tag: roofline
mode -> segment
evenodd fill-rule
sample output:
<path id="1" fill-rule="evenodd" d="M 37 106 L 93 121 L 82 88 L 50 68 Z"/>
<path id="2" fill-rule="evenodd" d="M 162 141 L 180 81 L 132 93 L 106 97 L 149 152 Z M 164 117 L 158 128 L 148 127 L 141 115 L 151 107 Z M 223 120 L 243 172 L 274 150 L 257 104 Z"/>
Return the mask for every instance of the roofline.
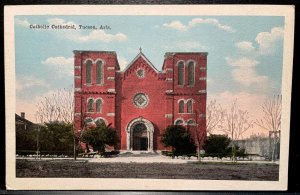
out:
<path id="1" fill-rule="evenodd" d="M 169 55 L 182 54 L 195 54 L 206 55 L 207 57 L 208 53 L 209 52 L 166 52 L 165 55 Z"/>
<path id="2" fill-rule="evenodd" d="M 127 71 L 136 60 L 140 57 L 144 58 L 147 63 L 154 69 L 156 73 L 160 73 L 160 71 L 158 71 L 155 67 L 145 55 L 141 52 L 125 67 L 126 68 L 122 71 L 121 72 L 123 73 Z"/>
<path id="3" fill-rule="evenodd" d="M 120 69 L 120 66 L 118 60 L 116 51 L 104 51 L 90 50 L 73 50 L 73 52 L 74 54 L 79 53 L 93 52 L 94 53 L 103 53 L 114 54 L 112 55 L 116 56 L 117 66 L 118 69 Z"/>
<path id="4" fill-rule="evenodd" d="M 112 54 L 117 55 L 116 51 L 106 51 L 92 50 L 73 50 L 73 52 L 74 54 L 79 53 L 91 52 L 98 53 L 108 53 Z"/>

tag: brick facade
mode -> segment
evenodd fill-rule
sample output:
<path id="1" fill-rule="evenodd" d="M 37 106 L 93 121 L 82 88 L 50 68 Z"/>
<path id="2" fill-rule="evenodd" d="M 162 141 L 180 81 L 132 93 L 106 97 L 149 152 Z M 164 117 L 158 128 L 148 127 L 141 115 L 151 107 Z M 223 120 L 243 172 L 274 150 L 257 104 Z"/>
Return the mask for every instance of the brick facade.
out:
<path id="1" fill-rule="evenodd" d="M 200 132 L 206 132 L 205 120 L 206 108 L 206 79 L 207 53 L 202 52 L 172 53 L 166 53 L 162 71 L 157 70 L 141 51 L 124 70 L 120 71 L 116 52 L 110 51 L 74 51 L 75 115 L 75 130 L 80 132 L 84 125 L 85 121 L 91 123 L 98 120 L 107 124 L 111 124 L 119 133 L 120 139 L 119 150 L 164 150 L 166 149 L 160 141 L 163 131 L 168 125 L 183 122 L 183 125 L 188 125 L 189 129 L 200 128 Z M 182 85 L 179 85 L 178 78 L 179 70 L 181 73 Z M 180 114 L 179 104 L 183 106 Z"/>

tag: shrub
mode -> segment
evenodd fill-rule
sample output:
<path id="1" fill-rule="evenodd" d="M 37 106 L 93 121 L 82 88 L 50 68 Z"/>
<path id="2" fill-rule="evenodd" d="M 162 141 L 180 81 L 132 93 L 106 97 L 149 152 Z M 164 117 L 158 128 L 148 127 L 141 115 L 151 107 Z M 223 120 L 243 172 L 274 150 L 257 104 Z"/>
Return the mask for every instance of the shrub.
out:
<path id="1" fill-rule="evenodd" d="M 172 152 L 173 156 L 185 155 L 196 152 L 196 147 L 193 140 L 192 139 L 190 134 L 183 126 L 177 125 L 171 125 L 166 128 L 162 137 L 162 143 L 167 147 L 171 146 L 172 148 Z"/>
<path id="2" fill-rule="evenodd" d="M 227 136 L 223 135 L 215 135 L 211 134 L 213 135 L 208 136 L 204 143 L 203 149 L 204 149 L 206 154 L 211 156 L 224 157 L 228 155 L 231 151 L 228 147 L 231 141 Z"/>

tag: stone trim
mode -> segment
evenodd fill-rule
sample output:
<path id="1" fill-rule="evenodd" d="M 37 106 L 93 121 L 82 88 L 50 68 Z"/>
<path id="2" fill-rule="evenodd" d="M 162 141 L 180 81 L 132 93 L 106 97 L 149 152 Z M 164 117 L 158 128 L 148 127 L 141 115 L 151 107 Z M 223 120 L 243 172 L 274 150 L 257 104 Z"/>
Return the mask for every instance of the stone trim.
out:
<path id="1" fill-rule="evenodd" d="M 111 92 L 115 92 L 115 89 L 109 89 L 106 91 Z"/>
<path id="2" fill-rule="evenodd" d="M 207 69 L 206 67 L 200 67 L 200 70 L 204 70 L 203 71 Z"/>
<path id="3" fill-rule="evenodd" d="M 166 93 L 172 93 L 174 91 L 172 90 L 166 90 Z"/>
<path id="4" fill-rule="evenodd" d="M 75 92 L 81 92 L 81 88 L 75 88 L 75 90 L 74 88 Z"/>
<path id="5" fill-rule="evenodd" d="M 81 113 L 74 113 L 74 116 L 81 116 Z"/>
<path id="6" fill-rule="evenodd" d="M 81 76 L 74 76 L 75 79 L 81 79 Z"/>
<path id="7" fill-rule="evenodd" d="M 115 77 L 107 77 L 107 80 L 115 80 Z"/>
<path id="8" fill-rule="evenodd" d="M 206 117 L 206 114 L 199 114 L 199 117 L 204 117 L 202 118 Z"/>
<path id="9" fill-rule="evenodd" d="M 154 127 L 152 123 L 148 120 L 142 117 L 139 117 L 133 120 L 128 124 L 126 129 L 127 137 L 126 139 L 127 149 L 129 151 L 133 150 L 133 132 L 132 132 L 135 125 L 142 123 L 145 124 L 145 125 L 147 129 L 148 147 L 148 151 L 153 151 L 153 139 Z"/>
<path id="10" fill-rule="evenodd" d="M 173 116 L 173 114 L 165 114 L 165 118 L 172 118 Z"/>
<path id="11" fill-rule="evenodd" d="M 172 72 L 173 70 L 173 68 L 166 68 L 166 71 Z"/>
<path id="12" fill-rule="evenodd" d="M 107 70 L 115 70 L 115 67 L 107 67 Z"/>
<path id="13" fill-rule="evenodd" d="M 81 66 L 74 66 L 74 69 L 81 69 Z"/>
<path id="14" fill-rule="evenodd" d="M 206 80 L 206 77 L 200 77 L 199 80 Z"/>
<path id="15" fill-rule="evenodd" d="M 206 90 L 199 90 L 198 92 L 201 94 L 205 94 L 206 92 Z"/>
<path id="16" fill-rule="evenodd" d="M 115 113 L 107 113 L 107 116 L 115 116 Z"/>
<path id="17" fill-rule="evenodd" d="M 173 81 L 173 78 L 166 78 L 167 81 Z"/>

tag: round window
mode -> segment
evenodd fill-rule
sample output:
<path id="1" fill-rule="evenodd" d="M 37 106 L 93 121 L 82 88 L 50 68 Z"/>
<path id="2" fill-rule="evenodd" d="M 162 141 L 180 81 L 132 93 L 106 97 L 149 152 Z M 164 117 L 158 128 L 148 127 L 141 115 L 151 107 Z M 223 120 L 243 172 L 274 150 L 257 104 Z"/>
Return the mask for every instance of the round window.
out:
<path id="1" fill-rule="evenodd" d="M 139 78 L 144 78 L 145 74 L 144 70 L 142 69 L 138 69 L 136 73 Z"/>
<path id="2" fill-rule="evenodd" d="M 133 99 L 134 105 L 138 107 L 139 108 L 143 108 L 147 106 L 149 101 L 149 100 L 146 94 L 142 93 L 139 93 L 135 95 Z"/>

